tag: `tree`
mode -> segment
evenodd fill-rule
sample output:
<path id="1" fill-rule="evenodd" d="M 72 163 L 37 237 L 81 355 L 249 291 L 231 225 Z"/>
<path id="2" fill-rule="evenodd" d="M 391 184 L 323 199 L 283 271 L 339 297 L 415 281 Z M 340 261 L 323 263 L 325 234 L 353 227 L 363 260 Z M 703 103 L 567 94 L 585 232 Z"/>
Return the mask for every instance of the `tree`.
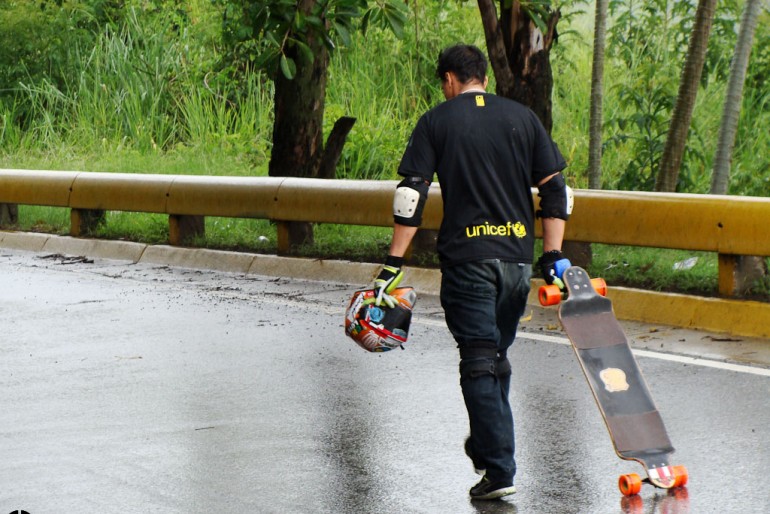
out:
<path id="1" fill-rule="evenodd" d="M 345 139 L 355 120 L 347 117 L 338 120 L 325 148 L 322 137 L 325 97 L 330 54 L 341 44 L 349 44 L 351 31 L 357 28 L 365 32 L 371 24 L 387 27 L 400 36 L 406 17 L 406 5 L 400 0 L 233 0 L 217 0 L 224 5 L 223 38 L 230 51 L 227 57 L 231 71 L 264 70 L 274 82 L 274 109 L 273 146 L 269 163 L 269 176 L 331 177 Z M 312 242 L 312 227 L 305 223 L 290 223 L 289 236 L 291 246 Z"/>
<path id="2" fill-rule="evenodd" d="M 701 77 L 706 55 L 708 40 L 715 12 L 717 0 L 699 0 L 698 6 L 684 67 L 682 72 L 679 90 L 673 112 L 656 183 L 656 190 L 663 192 L 675 192 L 680 169 Z"/>
<path id="3" fill-rule="evenodd" d="M 717 146 L 710 190 L 710 194 L 727 194 L 732 156 L 743 97 L 743 89 L 760 8 L 760 0 L 747 0 L 741 19 L 740 30 L 734 56 L 731 62 L 730 73 L 721 124 L 719 130 Z M 742 287 L 768 274 L 765 258 L 756 256 L 731 256 L 735 261 L 735 272 Z"/>
<path id="4" fill-rule="evenodd" d="M 496 94 L 516 100 L 532 109 L 550 134 L 553 125 L 551 96 L 553 87 L 553 79 L 550 61 L 550 51 L 557 38 L 556 26 L 561 16 L 560 10 L 551 8 L 550 0 L 536 0 L 528 2 L 522 2 L 518 0 L 500 0 L 500 17 L 498 18 L 495 6 L 492 0 L 478 0 L 490 62 L 496 78 Z"/>
<path id="5" fill-rule="evenodd" d="M 760 10 L 760 0 L 747 0 L 742 16 L 736 49 L 732 61 L 721 123 L 720 127 L 710 190 L 711 194 L 726 194 L 728 190 L 729 177 L 737 127 L 743 98 L 743 89 L 756 27 Z"/>
<path id="6" fill-rule="evenodd" d="M 588 171 L 589 189 L 601 189 L 601 169 L 603 112 L 602 108 L 603 96 L 603 81 L 607 14 L 609 0 L 596 0 L 592 69 L 589 135 L 589 152 Z"/>

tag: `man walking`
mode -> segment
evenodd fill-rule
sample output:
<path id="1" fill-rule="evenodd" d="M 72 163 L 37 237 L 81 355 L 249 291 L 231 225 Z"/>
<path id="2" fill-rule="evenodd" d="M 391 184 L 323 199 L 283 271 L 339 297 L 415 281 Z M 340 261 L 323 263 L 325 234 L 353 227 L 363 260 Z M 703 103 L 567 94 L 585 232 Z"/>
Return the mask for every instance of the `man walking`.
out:
<path id="1" fill-rule="evenodd" d="M 375 282 L 379 303 L 392 301 L 387 295 L 401 282 L 404 256 L 422 220 L 422 213 L 434 172 L 439 180 L 443 202 L 443 218 L 437 242 L 442 274 L 440 298 L 448 327 L 459 347 L 461 387 L 469 418 L 470 434 L 464 448 L 482 479 L 469 490 L 473 499 L 496 499 L 515 493 L 514 424 L 508 400 L 511 370 L 506 351 L 513 342 L 529 293 L 533 259 L 535 214 L 530 187 L 539 187 L 540 207 L 537 216 L 542 218 L 544 253 L 538 262 L 548 283 L 553 281 L 554 263 L 562 258 L 561 245 L 573 198 L 560 172 L 567 165 L 559 151 L 533 112 L 519 103 L 485 92 L 487 63 L 484 53 L 472 45 L 455 45 L 441 52 L 436 69 L 446 101 L 422 115 L 415 127 L 397 171 L 404 179 L 398 184 L 394 198 L 394 230 L 389 255 Z"/>

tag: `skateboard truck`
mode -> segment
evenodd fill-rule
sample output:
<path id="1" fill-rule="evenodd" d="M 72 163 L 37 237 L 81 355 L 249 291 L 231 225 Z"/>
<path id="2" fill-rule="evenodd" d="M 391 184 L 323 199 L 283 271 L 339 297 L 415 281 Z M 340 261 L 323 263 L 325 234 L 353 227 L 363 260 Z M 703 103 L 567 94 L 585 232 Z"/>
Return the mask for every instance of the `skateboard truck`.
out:
<path id="1" fill-rule="evenodd" d="M 620 476 L 618 480 L 618 485 L 619 489 L 624 496 L 632 496 L 639 493 L 643 483 L 648 483 L 659 488 L 670 489 L 684 486 L 688 481 L 689 476 L 686 466 L 666 466 L 662 468 L 646 468 L 648 477 L 643 479 L 636 473 L 625 474 Z M 668 474 L 664 482 L 660 482 L 662 477 L 661 473 Z"/>
<path id="2" fill-rule="evenodd" d="M 570 341 L 607 428 L 616 453 L 621 459 L 635 461 L 642 465 L 647 476 L 643 479 L 636 473 L 620 475 L 617 485 L 623 495 L 629 497 L 638 494 L 644 482 L 666 490 L 684 486 L 689 479 L 686 467 L 670 465 L 670 456 L 674 451 L 661 416 L 654 402 L 624 333 L 614 314 L 611 301 L 606 298 L 607 287 L 604 279 L 591 279 L 583 268 L 575 266 L 555 266 L 562 274 L 554 284 L 542 286 L 539 290 L 539 302 L 545 306 L 559 304 L 558 317 Z"/>
<path id="3" fill-rule="evenodd" d="M 572 266 L 571 262 L 565 258 L 558 261 L 554 264 L 555 272 L 554 280 L 553 284 L 541 286 L 538 292 L 539 302 L 544 306 L 550 306 L 557 305 L 562 301 L 567 299 L 568 291 L 563 279 L 564 272 Z M 592 278 L 591 283 L 596 291 L 601 296 L 606 296 L 607 288 L 604 278 Z"/>

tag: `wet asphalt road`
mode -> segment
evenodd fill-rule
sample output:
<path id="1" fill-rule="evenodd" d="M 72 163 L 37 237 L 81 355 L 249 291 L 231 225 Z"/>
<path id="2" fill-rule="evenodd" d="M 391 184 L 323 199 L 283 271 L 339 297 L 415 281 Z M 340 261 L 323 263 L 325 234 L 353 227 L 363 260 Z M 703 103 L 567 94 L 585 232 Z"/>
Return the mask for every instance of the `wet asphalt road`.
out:
<path id="1" fill-rule="evenodd" d="M 0 456 L 0 513 L 23 509 L 32 514 L 75 512 L 271 513 L 768 513 L 770 508 L 765 479 L 770 469 L 770 377 L 746 369 L 726 370 L 646 356 L 638 358 L 676 448 L 675 462 L 689 467 L 689 486 L 672 494 L 645 486 L 636 502 L 624 501 L 615 486 L 618 474 L 641 471 L 640 465 L 618 459 L 572 351 L 558 332 L 526 325 L 510 356 L 513 364 L 512 400 L 517 430 L 518 493 L 505 502 L 470 502 L 466 492 L 477 478 L 461 448 L 468 426 L 458 383 L 457 356 L 435 297 L 420 297 L 407 350 L 378 355 L 363 351 L 343 336 L 342 313 L 353 288 L 330 283 L 169 268 L 116 261 L 85 262 L 0 249 Z"/>

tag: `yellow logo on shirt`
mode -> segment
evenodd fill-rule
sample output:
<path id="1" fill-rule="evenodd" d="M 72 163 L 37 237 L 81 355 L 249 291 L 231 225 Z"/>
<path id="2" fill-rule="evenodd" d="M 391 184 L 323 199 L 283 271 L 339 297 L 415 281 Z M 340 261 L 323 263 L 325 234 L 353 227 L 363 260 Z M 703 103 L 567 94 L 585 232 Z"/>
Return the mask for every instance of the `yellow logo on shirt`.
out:
<path id="1" fill-rule="evenodd" d="M 490 225 L 489 221 L 479 225 L 466 227 L 466 236 L 469 238 L 481 236 L 498 236 L 509 237 L 512 235 L 518 238 L 524 238 L 527 234 L 526 227 L 520 222 L 516 222 L 514 223 L 509 221 L 504 225 Z"/>
<path id="2" fill-rule="evenodd" d="M 484 107 L 485 105 L 484 96 L 482 95 L 476 95 L 475 100 L 476 98 L 476 103 L 477 107 Z"/>

